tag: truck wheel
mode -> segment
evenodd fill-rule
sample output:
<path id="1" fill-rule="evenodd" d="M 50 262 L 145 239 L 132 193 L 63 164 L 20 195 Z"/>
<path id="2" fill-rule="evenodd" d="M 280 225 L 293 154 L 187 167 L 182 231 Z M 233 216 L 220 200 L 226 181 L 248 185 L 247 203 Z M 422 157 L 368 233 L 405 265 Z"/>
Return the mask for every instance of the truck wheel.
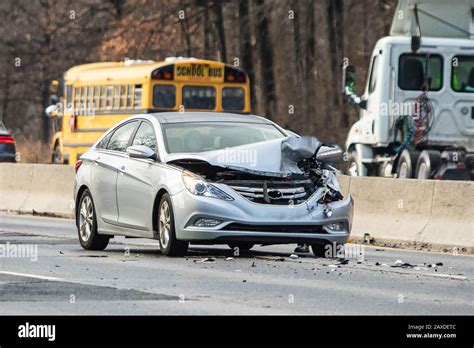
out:
<path id="1" fill-rule="evenodd" d="M 419 156 L 419 152 L 417 151 L 411 152 L 406 149 L 402 151 L 399 157 L 397 165 L 397 177 L 402 179 L 407 178 L 412 178 L 415 171 L 415 167 Z"/>
<path id="2" fill-rule="evenodd" d="M 367 176 L 368 172 L 367 168 L 363 165 L 356 150 L 354 150 L 350 152 L 350 154 L 348 163 L 348 175 L 353 176 Z"/>
<path id="3" fill-rule="evenodd" d="M 418 160 L 416 168 L 416 179 L 428 179 L 432 178 L 433 172 L 438 168 L 441 163 L 441 155 L 438 151 L 434 150 L 425 150 L 421 152 Z"/>

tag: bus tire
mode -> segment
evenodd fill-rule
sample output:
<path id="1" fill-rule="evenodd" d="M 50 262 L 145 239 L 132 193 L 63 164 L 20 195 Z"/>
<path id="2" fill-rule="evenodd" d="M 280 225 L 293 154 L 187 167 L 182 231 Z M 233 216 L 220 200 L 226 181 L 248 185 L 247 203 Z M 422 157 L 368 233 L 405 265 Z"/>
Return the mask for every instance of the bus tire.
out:
<path id="1" fill-rule="evenodd" d="M 63 164 L 63 158 L 60 147 L 59 143 L 56 143 L 54 147 L 53 153 L 52 156 L 52 163 L 55 164 Z"/>
<path id="2" fill-rule="evenodd" d="M 417 162 L 416 171 L 416 179 L 431 179 L 435 171 L 437 170 L 441 163 L 441 155 L 439 151 L 433 150 L 423 150 L 421 153 Z"/>

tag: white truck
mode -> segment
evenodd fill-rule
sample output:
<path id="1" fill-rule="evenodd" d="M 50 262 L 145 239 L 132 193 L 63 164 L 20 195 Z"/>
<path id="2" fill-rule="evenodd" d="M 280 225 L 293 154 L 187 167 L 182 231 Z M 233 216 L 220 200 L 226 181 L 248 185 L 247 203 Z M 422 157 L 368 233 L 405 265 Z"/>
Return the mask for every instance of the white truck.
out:
<path id="1" fill-rule="evenodd" d="M 390 36 L 380 39 L 373 50 L 366 87 L 362 96 L 355 95 L 355 68 L 347 64 L 343 65 L 343 91 L 353 103 L 360 107 L 360 118 L 351 128 L 346 141 L 346 149 L 348 156 L 348 174 L 356 176 L 377 176 L 428 179 L 474 180 L 474 0 L 400 0 L 393 19 Z"/>

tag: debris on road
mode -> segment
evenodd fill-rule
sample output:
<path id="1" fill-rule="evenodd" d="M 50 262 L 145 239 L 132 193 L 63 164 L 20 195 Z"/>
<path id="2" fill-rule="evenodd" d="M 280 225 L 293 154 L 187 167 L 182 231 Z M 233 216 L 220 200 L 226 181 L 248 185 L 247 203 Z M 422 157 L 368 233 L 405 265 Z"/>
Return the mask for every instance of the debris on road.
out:
<path id="1" fill-rule="evenodd" d="M 224 260 L 226 261 L 230 261 L 234 259 L 233 257 L 228 257 Z"/>
<path id="2" fill-rule="evenodd" d="M 339 264 L 341 265 L 345 265 L 349 263 L 349 259 L 346 259 L 343 258 L 339 259 Z"/>
<path id="3" fill-rule="evenodd" d="M 216 262 L 216 258 L 212 257 L 207 257 L 209 258 L 205 258 L 200 260 L 192 260 L 196 263 L 211 263 Z"/>
<path id="4" fill-rule="evenodd" d="M 289 257 L 289 258 L 294 259 L 300 258 L 299 257 L 299 256 L 295 254 L 291 254 Z"/>
<path id="5" fill-rule="evenodd" d="M 255 261 L 253 261 L 251 267 L 256 267 Z"/>

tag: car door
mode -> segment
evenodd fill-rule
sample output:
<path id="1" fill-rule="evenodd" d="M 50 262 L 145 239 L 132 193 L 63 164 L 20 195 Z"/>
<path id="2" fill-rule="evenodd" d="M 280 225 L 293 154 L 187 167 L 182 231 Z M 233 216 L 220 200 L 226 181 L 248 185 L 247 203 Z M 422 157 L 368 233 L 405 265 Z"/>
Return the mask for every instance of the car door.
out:
<path id="1" fill-rule="evenodd" d="M 150 159 L 143 159 L 126 157 L 124 166 L 120 171 L 117 180 L 117 198 L 119 213 L 119 223 L 125 227 L 137 229 L 145 231 L 152 231 L 152 210 L 154 201 L 155 193 L 153 182 L 156 176 L 157 167 L 154 160 Z M 142 121 L 139 126 L 130 145 L 143 145 L 147 146 L 157 152 L 157 143 L 153 125 L 147 121 Z"/>
<path id="2" fill-rule="evenodd" d="M 104 138 L 104 144 L 99 144 L 99 148 L 93 161 L 94 165 L 92 171 L 92 192 L 95 204 L 98 210 L 99 215 L 105 223 L 117 224 L 119 214 L 118 210 L 116 188 L 118 174 L 119 170 L 123 165 L 126 156 L 125 151 L 139 122 L 137 121 L 132 121 L 119 126 L 116 130 L 110 133 L 110 136 Z"/>

